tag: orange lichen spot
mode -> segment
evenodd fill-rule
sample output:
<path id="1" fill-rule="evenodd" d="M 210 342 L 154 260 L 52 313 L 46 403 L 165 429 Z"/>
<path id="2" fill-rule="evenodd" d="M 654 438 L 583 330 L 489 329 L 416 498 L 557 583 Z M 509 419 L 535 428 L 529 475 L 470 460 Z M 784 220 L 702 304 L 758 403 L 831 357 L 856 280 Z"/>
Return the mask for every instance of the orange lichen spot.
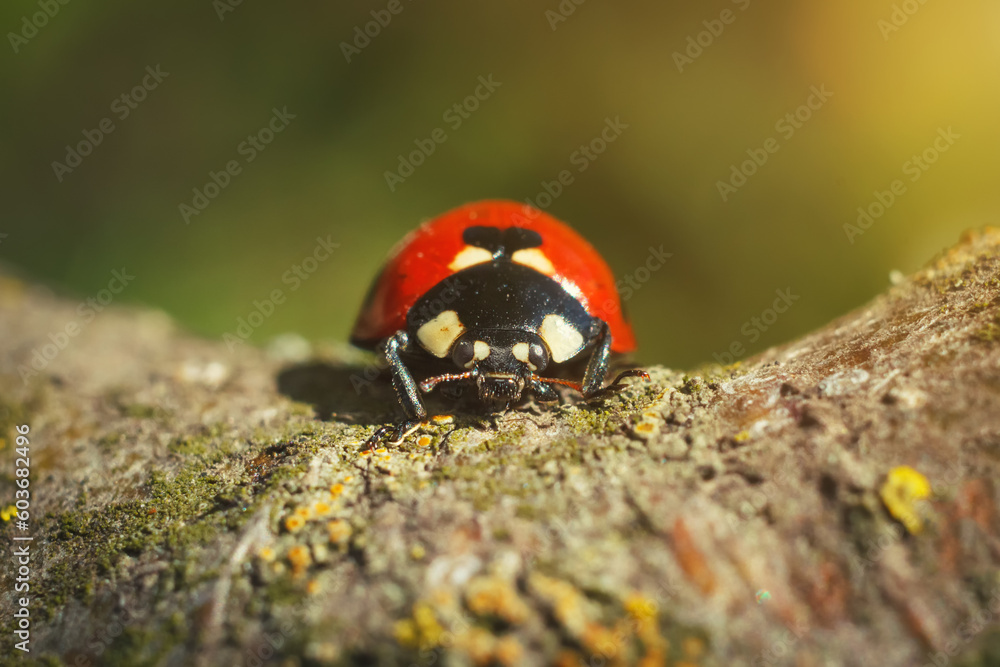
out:
<path id="1" fill-rule="evenodd" d="M 633 619 L 641 623 L 656 618 L 658 611 L 657 603 L 639 593 L 633 593 L 628 596 L 624 602 L 624 607 L 628 615 Z"/>
<path id="2" fill-rule="evenodd" d="M 308 567 L 311 563 L 312 559 L 308 547 L 301 545 L 297 545 L 288 551 L 288 559 L 292 567 L 294 576 L 300 576 Z"/>
<path id="3" fill-rule="evenodd" d="M 635 425 L 634 430 L 641 434 L 652 434 L 658 430 L 658 426 L 655 422 L 647 421 L 642 421 Z"/>
<path id="4" fill-rule="evenodd" d="M 337 519 L 332 521 L 327 524 L 328 533 L 330 542 L 338 544 L 342 543 L 349 539 L 353 531 L 350 525 L 345 521 Z"/>
<path id="5" fill-rule="evenodd" d="M 624 602 L 624 608 L 635 629 L 635 632 L 647 648 L 647 655 L 664 648 L 666 643 L 660 634 L 658 620 L 658 607 L 655 601 L 638 593 L 631 593 Z"/>
<path id="6" fill-rule="evenodd" d="M 584 631 L 580 638 L 582 644 L 591 655 L 603 657 L 608 660 L 615 661 L 621 659 L 621 653 L 625 647 L 623 641 L 627 635 L 622 632 L 610 629 L 598 623 L 590 622 L 585 625 Z"/>
<path id="7" fill-rule="evenodd" d="M 272 548 L 268 547 L 262 547 L 258 552 L 258 557 L 265 562 L 271 563 L 275 558 L 275 554 Z"/>
<path id="8" fill-rule="evenodd" d="M 697 659 L 703 655 L 706 648 L 704 640 L 697 637 L 687 637 L 682 642 L 681 647 L 685 656 L 690 658 Z"/>
<path id="9" fill-rule="evenodd" d="M 305 520 L 312 518 L 312 512 L 311 508 L 307 507 L 300 507 L 295 509 L 295 514 Z"/>
<path id="10" fill-rule="evenodd" d="M 305 523 L 304 519 L 299 514 L 294 514 L 286 518 L 285 523 L 285 528 L 290 532 L 295 532 L 302 528 Z"/>
<path id="11" fill-rule="evenodd" d="M 432 438 L 427 435 L 422 435 L 418 437 L 416 443 L 418 447 L 428 447 L 432 442 Z"/>
<path id="12" fill-rule="evenodd" d="M 309 580 L 306 585 L 306 591 L 308 595 L 314 595 L 319 592 L 320 588 L 319 582 L 315 579 Z"/>
<path id="13" fill-rule="evenodd" d="M 884 504 L 891 515 L 902 523 L 911 534 L 917 534 L 923 530 L 923 521 L 917 508 L 916 503 L 930 496 L 931 492 L 931 486 L 927 478 L 909 466 L 899 466 L 889 471 L 885 482 L 880 489 L 880 495 Z"/>
<path id="14" fill-rule="evenodd" d="M 334 499 L 340 496 L 344 492 L 345 488 L 342 483 L 334 483 L 330 488 L 330 494 Z"/>
<path id="15" fill-rule="evenodd" d="M 556 657 L 553 664 L 557 667 L 584 667 L 585 663 L 579 653 L 568 649 L 562 649 Z"/>
<path id="16" fill-rule="evenodd" d="M 330 505 L 322 501 L 318 501 L 313 505 L 312 510 L 313 514 L 318 517 L 324 516 L 330 513 L 332 509 Z"/>
<path id="17" fill-rule="evenodd" d="M 436 424 L 448 424 L 453 423 L 454 417 L 450 415 L 436 415 L 432 417 L 432 421 Z"/>
<path id="18" fill-rule="evenodd" d="M 496 661 L 503 665 L 512 666 L 521 664 L 524 656 L 524 651 L 522 645 L 515 637 L 507 636 L 500 639 L 496 643 L 494 654 Z"/>
<path id="19" fill-rule="evenodd" d="M 470 610 L 481 616 L 491 615 L 504 619 L 510 623 L 515 624 L 523 622 L 528 616 L 528 607 L 509 583 L 497 577 L 489 576 L 477 577 L 470 582 L 466 590 L 466 600 Z"/>
<path id="20" fill-rule="evenodd" d="M 467 654 L 473 664 L 483 666 L 490 665 L 493 661 L 497 641 L 491 632 L 483 628 L 474 627 L 458 637 L 456 643 L 458 648 Z"/>
<path id="21" fill-rule="evenodd" d="M 354 479 L 353 475 L 349 475 L 344 478 L 344 482 L 346 483 L 350 483 Z"/>
<path id="22" fill-rule="evenodd" d="M 672 537 L 672 545 L 679 564 L 691 581 L 699 587 L 702 593 L 707 595 L 713 593 L 716 587 L 716 578 L 709 568 L 704 557 L 696 547 L 691 535 L 682 519 L 678 518 L 675 522 Z"/>

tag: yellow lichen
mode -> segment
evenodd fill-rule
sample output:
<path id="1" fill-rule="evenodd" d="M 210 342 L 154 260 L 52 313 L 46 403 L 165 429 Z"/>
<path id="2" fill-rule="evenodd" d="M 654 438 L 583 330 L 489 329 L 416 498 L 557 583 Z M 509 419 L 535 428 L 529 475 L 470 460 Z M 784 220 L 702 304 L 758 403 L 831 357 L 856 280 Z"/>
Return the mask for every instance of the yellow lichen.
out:
<path id="1" fill-rule="evenodd" d="M 456 647 L 467 655 L 473 664 L 486 666 L 492 662 L 497 641 L 491 632 L 483 628 L 474 627 L 456 637 Z"/>
<path id="2" fill-rule="evenodd" d="M 0 517 L 4 522 L 8 521 L 12 518 L 16 518 L 17 514 L 16 506 L 10 505 L 0 510 Z"/>
<path id="3" fill-rule="evenodd" d="M 524 653 L 523 647 L 516 638 L 510 636 L 506 636 L 497 641 L 494 651 L 495 660 L 503 665 L 513 666 L 521 664 Z"/>
<path id="4" fill-rule="evenodd" d="M 290 532 L 295 532 L 302 528 L 305 522 L 303 518 L 297 514 L 294 514 L 286 518 L 285 523 L 285 528 Z"/>
<path id="5" fill-rule="evenodd" d="M 336 543 L 338 544 L 346 541 L 351 535 L 353 531 L 351 527 L 347 522 L 338 519 L 332 521 L 327 524 L 328 533 L 330 542 Z"/>
<path id="6" fill-rule="evenodd" d="M 312 509 L 313 514 L 318 517 L 328 515 L 332 509 L 330 505 L 322 501 L 317 501 L 314 505 Z"/>
<path id="7" fill-rule="evenodd" d="M 695 637 L 687 637 L 682 642 L 681 646 L 685 655 L 691 658 L 698 659 L 704 652 L 706 647 L 704 642 L 702 639 Z"/>
<path id="8" fill-rule="evenodd" d="M 466 590 L 466 600 L 470 610 L 481 616 L 491 615 L 504 619 L 513 624 L 521 623 L 527 618 L 528 608 L 515 589 L 505 580 L 492 576 L 482 576 L 474 579 L 470 582 Z"/>
<path id="9" fill-rule="evenodd" d="M 444 634 L 444 630 L 437 620 L 431 607 L 425 602 L 416 602 L 413 608 L 411 618 L 402 620 L 396 623 L 394 629 L 394 636 L 400 644 L 413 649 L 426 650 L 431 649 L 439 645 Z"/>
<path id="10" fill-rule="evenodd" d="M 909 466 L 898 466 L 890 471 L 885 482 L 881 488 L 880 493 L 882 500 L 890 514 L 902 523 L 911 534 L 917 534 L 923 530 L 923 521 L 916 506 L 918 501 L 928 498 L 931 493 L 931 486 L 927 478 Z"/>
<path id="11" fill-rule="evenodd" d="M 310 564 L 312 559 L 308 547 L 301 545 L 297 545 L 288 551 L 288 559 L 292 567 L 294 576 L 300 576 Z"/>
<path id="12" fill-rule="evenodd" d="M 272 548 L 268 547 L 262 547 L 258 552 L 258 556 L 265 562 L 271 563 L 275 558 L 275 554 Z"/>

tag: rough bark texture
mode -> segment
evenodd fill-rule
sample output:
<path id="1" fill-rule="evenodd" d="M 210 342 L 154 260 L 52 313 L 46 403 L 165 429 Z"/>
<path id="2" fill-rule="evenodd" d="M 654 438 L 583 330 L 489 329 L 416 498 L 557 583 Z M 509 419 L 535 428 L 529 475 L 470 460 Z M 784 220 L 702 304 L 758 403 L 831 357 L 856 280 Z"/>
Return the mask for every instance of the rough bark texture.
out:
<path id="1" fill-rule="evenodd" d="M 997 473 L 1000 462 L 1000 230 L 975 233 L 873 302 L 802 339 L 731 367 L 710 366 L 688 375 L 662 368 L 602 406 L 576 403 L 503 415 L 494 425 L 467 414 L 429 426 L 397 447 L 361 455 L 358 445 L 372 428 L 394 416 L 392 399 L 383 383 L 365 384 L 364 358 L 342 347 L 315 351 L 308 362 L 289 361 L 290 345 L 263 350 L 191 338 L 160 313 L 112 307 L 83 324 L 77 305 L 10 277 L 0 279 L 2 478 L 6 507 L 15 483 L 14 425 L 30 425 L 31 505 L 28 531 L 18 531 L 11 516 L 1 526 L 6 545 L 17 535 L 31 535 L 31 654 L 14 651 L 14 559 L 4 559 L 0 616 L 2 654 L 43 664 L 578 664 L 829 665 L 998 664 L 1000 657 L 1000 552 Z M 74 320 L 82 329 L 43 369 L 21 381 L 36 352 Z"/>

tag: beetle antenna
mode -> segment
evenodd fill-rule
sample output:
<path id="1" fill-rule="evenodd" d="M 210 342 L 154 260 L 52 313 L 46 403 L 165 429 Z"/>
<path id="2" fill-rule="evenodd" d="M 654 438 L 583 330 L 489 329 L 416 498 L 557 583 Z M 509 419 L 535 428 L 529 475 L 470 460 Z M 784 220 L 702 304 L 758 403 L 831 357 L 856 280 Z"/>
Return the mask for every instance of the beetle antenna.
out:
<path id="1" fill-rule="evenodd" d="M 444 374 L 425 379 L 419 384 L 420 388 L 423 393 L 430 393 L 439 383 L 454 381 L 465 380 L 474 378 L 476 374 L 473 370 L 468 372 L 457 374 Z"/>
<path id="2" fill-rule="evenodd" d="M 580 383 L 567 380 L 552 378 L 545 378 L 533 375 L 532 378 L 537 380 L 540 382 L 548 384 L 555 384 L 568 387 L 578 392 L 582 393 L 582 386 Z"/>

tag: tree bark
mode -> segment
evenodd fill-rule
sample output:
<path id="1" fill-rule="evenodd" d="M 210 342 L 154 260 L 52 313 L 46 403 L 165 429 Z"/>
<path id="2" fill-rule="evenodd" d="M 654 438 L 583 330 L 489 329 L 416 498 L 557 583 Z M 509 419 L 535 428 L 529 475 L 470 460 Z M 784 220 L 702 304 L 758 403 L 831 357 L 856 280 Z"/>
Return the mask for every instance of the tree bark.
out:
<path id="1" fill-rule="evenodd" d="M 2 653 L 22 664 L 413 664 L 1000 665 L 1000 552 L 997 475 L 1000 464 L 1000 229 L 975 232 L 872 302 L 803 338 L 729 367 L 708 366 L 688 375 L 661 367 L 604 404 L 590 405 L 571 399 L 556 407 L 511 411 L 492 422 L 465 411 L 429 424 L 400 445 L 364 454 L 358 446 L 375 426 L 397 417 L 390 389 L 368 359 L 340 345 L 316 350 L 303 362 L 288 339 L 266 348 L 194 338 L 157 311 L 108 307 L 86 321 L 86 308 L 5 274 L 0 279 L 2 505 L 15 502 L 18 426 L 28 426 L 30 509 L 24 530 L 6 509 L 2 529 L 9 553 L 30 544 L 30 592 L 15 592 L 19 564 L 8 554 L 2 574 Z M 30 611 L 30 654 L 16 649 L 21 597 Z"/>

